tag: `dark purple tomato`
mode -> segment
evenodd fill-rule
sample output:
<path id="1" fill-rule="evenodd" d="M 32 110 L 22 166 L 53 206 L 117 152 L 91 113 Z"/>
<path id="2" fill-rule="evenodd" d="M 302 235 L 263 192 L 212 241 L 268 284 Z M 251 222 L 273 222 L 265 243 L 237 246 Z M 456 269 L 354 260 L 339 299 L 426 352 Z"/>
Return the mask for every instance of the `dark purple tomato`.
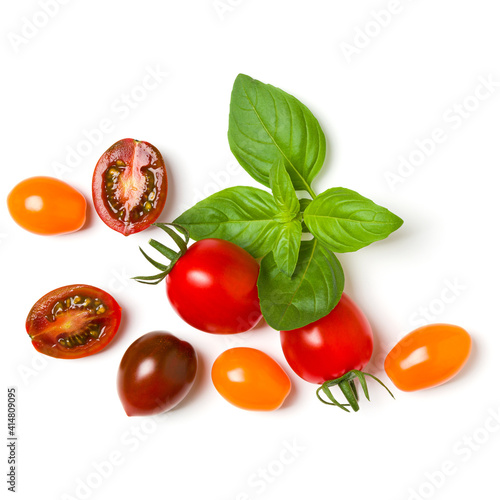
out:
<path id="1" fill-rule="evenodd" d="M 197 370 L 197 356 L 193 347 L 188 343 L 166 332 L 151 332 L 144 335 L 131 344 L 125 353 L 120 364 L 117 383 L 119 396 L 126 413 L 130 416 L 151 415 L 161 413 L 169 410 L 176 406 L 188 393 L 193 384 Z"/>

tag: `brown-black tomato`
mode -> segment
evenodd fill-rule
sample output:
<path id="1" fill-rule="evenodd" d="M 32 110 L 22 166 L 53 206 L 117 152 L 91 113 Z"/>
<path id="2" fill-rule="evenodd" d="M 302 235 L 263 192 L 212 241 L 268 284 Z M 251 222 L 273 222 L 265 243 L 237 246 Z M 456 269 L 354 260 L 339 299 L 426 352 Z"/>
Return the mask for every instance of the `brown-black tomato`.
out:
<path id="1" fill-rule="evenodd" d="M 117 383 L 119 396 L 125 411 L 130 416 L 151 415 L 161 413 L 169 410 L 176 406 L 188 393 L 194 382 L 197 370 L 197 355 L 191 344 L 165 332 L 150 332 L 139 338 L 129 346 L 122 359 L 119 367 Z"/>

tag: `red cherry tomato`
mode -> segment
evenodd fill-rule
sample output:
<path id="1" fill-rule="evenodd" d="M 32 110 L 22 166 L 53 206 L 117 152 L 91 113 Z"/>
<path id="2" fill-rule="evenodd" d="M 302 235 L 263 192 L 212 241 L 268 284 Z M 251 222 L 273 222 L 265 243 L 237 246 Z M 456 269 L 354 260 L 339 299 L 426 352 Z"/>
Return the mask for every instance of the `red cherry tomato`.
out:
<path id="1" fill-rule="evenodd" d="M 192 244 L 185 253 L 175 264 L 167 277 L 166 284 L 168 298 L 176 312 L 190 325 L 205 332 L 223 334 L 239 333 L 247 331 L 255 326 L 262 317 L 258 298 L 257 285 L 259 266 L 256 260 L 247 252 L 235 244 L 221 239 L 204 239 Z"/>
<path id="2" fill-rule="evenodd" d="M 304 327 L 293 330 L 281 332 L 281 342 L 284 354 L 292 369 L 302 378 L 312 383 L 321 384 L 327 381 L 339 378 L 351 370 L 362 370 L 370 359 L 373 351 L 373 337 L 371 327 L 362 312 L 357 306 L 347 295 L 343 294 L 337 306 L 326 316 Z"/>
<path id="3" fill-rule="evenodd" d="M 89 285 L 70 285 L 53 290 L 38 300 L 29 312 L 26 322 L 26 329 L 36 350 L 44 354 L 58 358 L 80 358 L 99 352 L 111 342 L 117 332 L 121 318 L 121 308 L 111 295 L 100 289 Z"/>
<path id="4" fill-rule="evenodd" d="M 387 356 L 385 362 L 385 371 L 396 387 L 404 391 L 414 391 L 441 385 L 456 375 L 464 365 L 469 356 L 471 348 L 471 337 L 463 328 L 448 324 L 432 324 L 417 329 L 400 340 Z"/>
<path id="5" fill-rule="evenodd" d="M 40 176 L 26 179 L 15 186 L 8 196 L 7 200 L 9 212 L 16 223 L 28 231 L 42 235 L 53 235 L 73 232 L 78 230 L 84 225 L 86 218 L 86 200 L 81 193 L 63 181 L 54 178 Z"/>
<path id="6" fill-rule="evenodd" d="M 93 200 L 96 211 L 102 220 L 111 228 L 125 235 L 136 233 L 147 228 L 158 218 L 164 207 L 167 195 L 167 174 L 163 159 L 157 148 L 146 142 L 142 142 L 132 139 L 123 139 L 114 144 L 101 156 L 94 170 L 92 185 Z"/>
<path id="7" fill-rule="evenodd" d="M 162 332 L 151 332 L 141 337 L 131 344 L 125 353 L 120 364 L 117 383 L 119 396 L 126 413 L 130 416 L 151 415 L 168 411 L 178 404 L 186 396 L 193 384 L 197 369 L 197 355 L 190 343 L 181 340 L 171 334 Z"/>
<path id="8" fill-rule="evenodd" d="M 235 406 L 248 410 L 271 411 L 279 408 L 289 394 L 291 387 L 290 379 L 278 363 L 264 352 L 256 349 L 244 347 L 228 349 L 220 355 L 214 362 L 211 374 L 213 383 L 217 391 L 228 401 Z"/>

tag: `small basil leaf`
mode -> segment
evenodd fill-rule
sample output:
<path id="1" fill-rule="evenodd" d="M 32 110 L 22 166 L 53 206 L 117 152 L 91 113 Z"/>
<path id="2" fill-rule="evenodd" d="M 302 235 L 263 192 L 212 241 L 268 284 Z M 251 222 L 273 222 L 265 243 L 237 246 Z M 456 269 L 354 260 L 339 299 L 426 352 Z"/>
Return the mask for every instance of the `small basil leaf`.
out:
<path id="1" fill-rule="evenodd" d="M 231 150 L 239 162 L 252 177 L 269 188 L 269 172 L 275 161 L 282 158 L 296 190 L 305 190 L 312 194 L 311 183 L 323 165 L 326 149 L 325 137 L 317 120 L 308 108 L 294 97 L 275 87 L 253 79 L 247 75 L 239 74 L 235 80 L 231 96 L 228 137 Z"/>
<path id="2" fill-rule="evenodd" d="M 309 231 L 309 230 L 305 223 L 303 219 L 303 214 L 308 205 L 313 201 L 310 199 L 304 198 L 300 198 L 302 199 L 299 199 L 300 208 L 300 212 L 302 215 L 301 221 L 302 232 L 308 235 Z"/>
<path id="3" fill-rule="evenodd" d="M 385 208 L 378 205 L 354 191 L 343 188 L 332 188 L 317 196 L 304 211 L 304 222 L 311 232 L 321 243 L 334 252 L 348 252 L 355 251 L 377 241 L 385 238 L 403 224 L 403 220 Z"/>
<path id="4" fill-rule="evenodd" d="M 269 325 L 276 330 L 290 330 L 302 327 L 326 315 L 333 309 L 340 299 L 344 286 L 344 276 L 340 263 L 334 254 L 320 244 L 317 239 L 302 241 L 299 252 L 298 262 L 292 277 L 287 276 L 279 270 L 272 252 L 262 259 L 258 282 L 259 297 L 263 315 Z"/>
<path id="5" fill-rule="evenodd" d="M 270 186 L 277 206 L 281 213 L 279 218 L 281 222 L 288 222 L 295 218 L 300 208 L 299 201 L 289 175 L 286 170 L 284 162 L 282 158 L 279 158 L 274 164 L 270 172 Z"/>
<path id="6" fill-rule="evenodd" d="M 231 187 L 214 194 L 199 202 L 179 216 L 174 222 L 183 226 L 188 230 L 191 237 L 196 240 L 207 238 L 219 238 L 233 242 L 246 250 L 256 258 L 260 258 L 272 250 L 275 244 L 280 224 L 275 218 L 278 212 L 276 204 L 271 194 L 265 191 L 251 187 Z"/>
<path id="7" fill-rule="evenodd" d="M 273 253 L 274 259 L 279 270 L 288 276 L 292 276 L 297 263 L 301 241 L 302 229 L 300 220 L 296 219 L 280 225 L 279 231 L 275 245 L 273 249 Z"/>
<path id="8" fill-rule="evenodd" d="M 312 201 L 311 199 L 304 198 L 300 198 L 299 201 L 300 212 L 302 212 L 302 214 Z"/>

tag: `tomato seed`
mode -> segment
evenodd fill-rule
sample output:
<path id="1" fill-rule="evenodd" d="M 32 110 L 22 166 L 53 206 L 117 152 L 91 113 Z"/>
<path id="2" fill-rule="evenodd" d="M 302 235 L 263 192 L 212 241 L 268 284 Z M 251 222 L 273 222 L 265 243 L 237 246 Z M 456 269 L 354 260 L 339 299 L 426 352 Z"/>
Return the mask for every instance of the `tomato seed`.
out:
<path id="1" fill-rule="evenodd" d="M 64 310 L 64 305 L 59 302 L 57 303 L 56 303 L 52 311 L 54 315 L 58 315 L 59 314 Z"/>
<path id="2" fill-rule="evenodd" d="M 74 346 L 72 341 L 70 338 L 64 339 L 66 338 L 61 338 L 57 341 L 65 347 L 70 348 Z"/>
<path id="3" fill-rule="evenodd" d="M 61 302 L 56 302 L 52 309 L 51 314 L 46 317 L 48 321 L 53 322 L 55 321 L 57 317 L 69 309 L 81 308 L 85 308 L 98 314 L 102 314 L 106 312 L 106 308 L 99 299 L 94 299 L 94 301 L 90 298 L 86 297 L 86 298 L 76 295 L 76 296 L 68 298 Z"/>
<path id="4" fill-rule="evenodd" d="M 59 338 L 58 341 L 61 345 L 67 348 L 71 348 L 75 347 L 79 345 L 83 345 L 86 343 L 90 336 L 95 339 L 96 339 L 101 335 L 97 328 L 90 331 L 73 335 L 66 338 Z"/>

